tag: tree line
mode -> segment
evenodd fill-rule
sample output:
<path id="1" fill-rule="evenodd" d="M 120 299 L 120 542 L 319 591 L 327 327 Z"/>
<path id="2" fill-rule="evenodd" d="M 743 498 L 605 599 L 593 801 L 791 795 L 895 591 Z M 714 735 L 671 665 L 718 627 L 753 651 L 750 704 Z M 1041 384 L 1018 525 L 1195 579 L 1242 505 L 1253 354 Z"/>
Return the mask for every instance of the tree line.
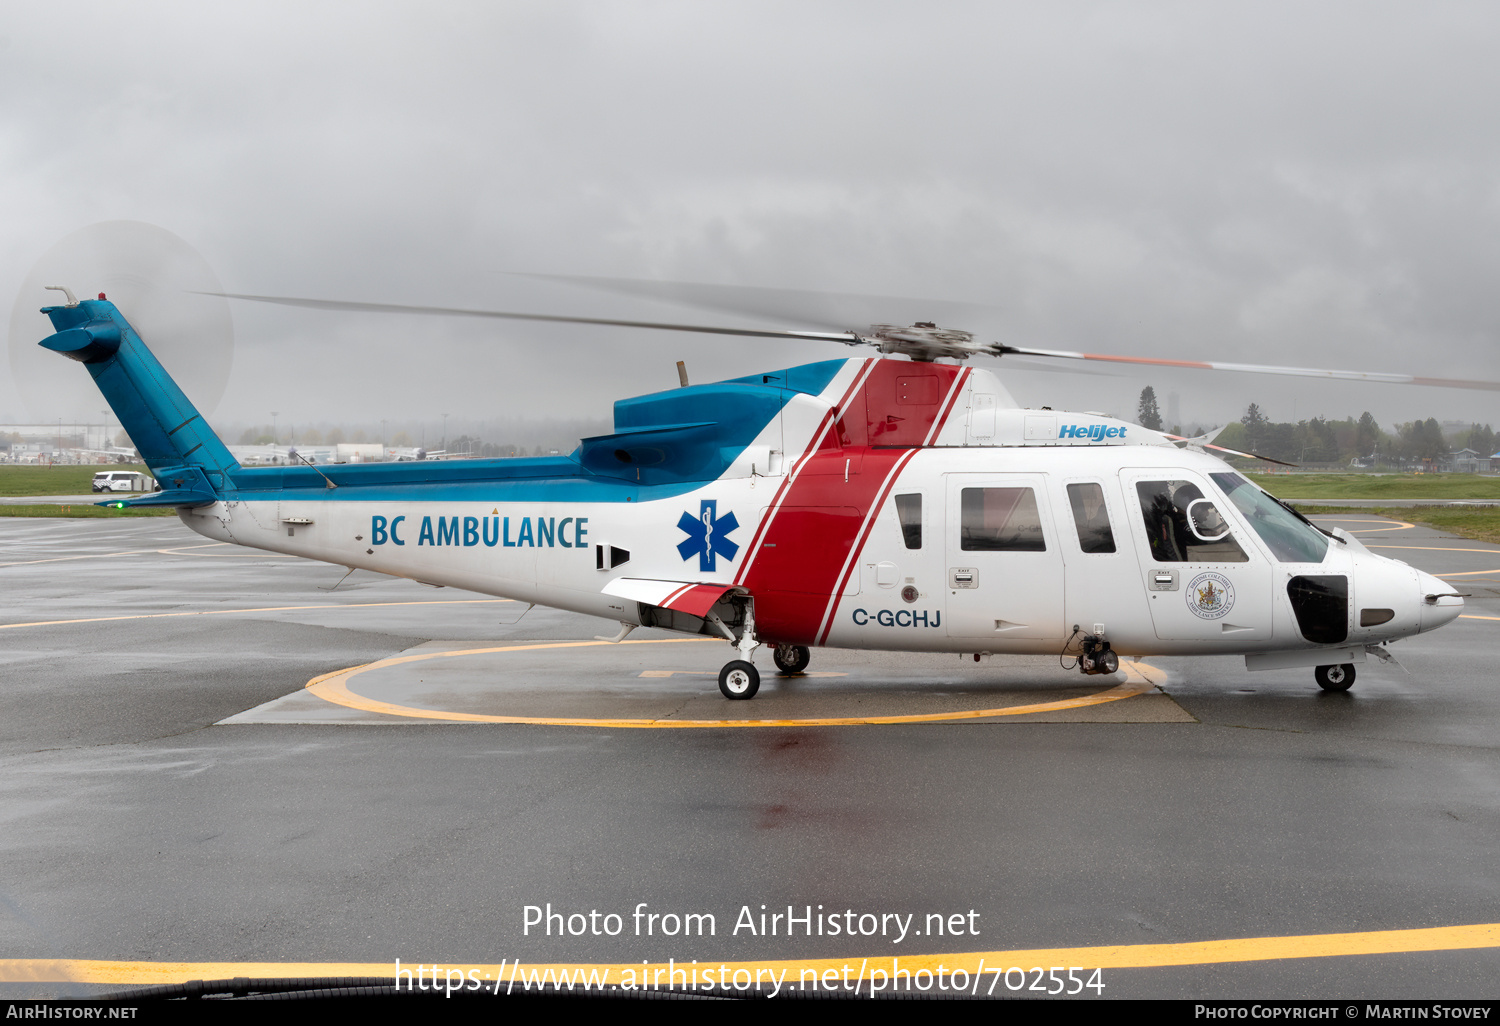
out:
<path id="1" fill-rule="evenodd" d="M 1347 463 L 1356 459 L 1362 462 L 1400 464 L 1436 459 L 1466 447 L 1486 457 L 1496 452 L 1500 441 L 1491 425 L 1475 423 L 1461 431 L 1446 434 L 1436 418 L 1394 424 L 1389 431 L 1382 428 L 1367 410 L 1357 417 L 1334 420 L 1316 417 L 1294 423 L 1270 421 L 1253 402 L 1239 421 L 1229 424 L 1215 439 L 1216 444 L 1294 463 Z M 1154 390 L 1149 386 L 1142 390 L 1136 419 L 1142 426 L 1181 435 L 1185 433 L 1180 425 L 1163 426 Z"/>

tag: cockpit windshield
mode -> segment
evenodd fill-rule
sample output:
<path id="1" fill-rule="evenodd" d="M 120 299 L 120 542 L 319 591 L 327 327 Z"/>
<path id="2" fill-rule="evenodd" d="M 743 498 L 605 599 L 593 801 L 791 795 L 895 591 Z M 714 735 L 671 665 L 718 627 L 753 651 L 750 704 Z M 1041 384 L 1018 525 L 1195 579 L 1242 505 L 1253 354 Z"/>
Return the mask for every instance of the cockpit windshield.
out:
<path id="1" fill-rule="evenodd" d="M 1224 492 L 1279 561 L 1293 563 L 1320 563 L 1325 557 L 1330 540 L 1315 528 L 1299 518 L 1262 490 L 1237 473 L 1210 473 L 1211 478 Z"/>

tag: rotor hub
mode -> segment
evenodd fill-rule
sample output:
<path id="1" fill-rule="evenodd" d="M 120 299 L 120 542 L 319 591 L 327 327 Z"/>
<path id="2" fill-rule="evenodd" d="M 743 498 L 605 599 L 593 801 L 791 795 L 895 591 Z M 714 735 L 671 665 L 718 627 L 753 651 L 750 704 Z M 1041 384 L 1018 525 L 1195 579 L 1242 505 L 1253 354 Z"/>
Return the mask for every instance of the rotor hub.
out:
<path id="1" fill-rule="evenodd" d="M 962 360 L 976 354 L 991 352 L 992 347 L 987 344 L 974 342 L 974 333 L 957 329 L 941 328 L 932 322 L 918 322 L 912 326 L 872 325 L 862 340 L 874 346 L 883 354 L 902 353 L 919 362 L 929 362 L 939 357 L 949 357 Z"/>

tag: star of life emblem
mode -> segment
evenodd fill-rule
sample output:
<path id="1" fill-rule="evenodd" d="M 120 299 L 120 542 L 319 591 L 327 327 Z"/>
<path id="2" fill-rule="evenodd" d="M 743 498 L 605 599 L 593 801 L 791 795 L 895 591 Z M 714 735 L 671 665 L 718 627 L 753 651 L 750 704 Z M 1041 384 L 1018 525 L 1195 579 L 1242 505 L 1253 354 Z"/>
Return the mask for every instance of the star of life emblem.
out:
<path id="1" fill-rule="evenodd" d="M 1228 613 L 1233 606 L 1235 597 L 1233 585 L 1225 576 L 1214 572 L 1205 572 L 1194 577 L 1187 585 L 1184 591 L 1187 606 L 1195 615 L 1207 620 L 1220 619 Z"/>
<path id="2" fill-rule="evenodd" d="M 683 512 L 677 526 L 689 536 L 676 546 L 684 561 L 698 554 L 700 572 L 710 573 L 716 570 L 716 556 L 721 556 L 729 561 L 733 560 L 740 546 L 726 537 L 740 526 L 733 511 L 729 511 L 721 519 L 716 514 L 716 500 L 702 500 L 699 517 L 695 519 L 689 512 Z"/>

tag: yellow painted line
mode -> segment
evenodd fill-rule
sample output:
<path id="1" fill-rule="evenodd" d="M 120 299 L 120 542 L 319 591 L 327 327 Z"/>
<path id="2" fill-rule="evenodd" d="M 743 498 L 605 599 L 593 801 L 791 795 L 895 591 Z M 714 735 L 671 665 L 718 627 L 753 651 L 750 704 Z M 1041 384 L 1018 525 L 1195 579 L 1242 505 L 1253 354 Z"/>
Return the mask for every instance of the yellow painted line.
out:
<path id="1" fill-rule="evenodd" d="M 305 688 L 326 701 L 357 710 L 395 716 L 450 722 L 496 723 L 625 728 L 702 728 L 873 725 L 952 721 L 1056 711 L 1085 707 L 1128 698 L 1150 691 L 1166 678 L 1163 672 L 1144 663 L 1122 662 L 1128 681 L 1104 692 L 1078 698 L 1020 706 L 930 714 L 761 720 L 735 719 L 700 720 L 647 718 L 579 718 L 511 716 L 450 712 L 387 703 L 351 692 L 347 683 L 354 677 L 373 670 L 427 660 L 511 652 L 600 646 L 613 643 L 597 641 L 573 641 L 421 653 L 392 657 L 314 677 Z M 648 639 L 618 642 L 623 645 L 691 643 L 709 639 L 686 638 L 682 639 Z"/>
<path id="2" fill-rule="evenodd" d="M 1340 516 L 1329 514 L 1310 514 L 1307 519 L 1314 520 L 1327 520 L 1339 522 L 1379 524 L 1377 525 L 1402 524 L 1409 526 L 1414 526 L 1405 522 L 1397 521 L 1392 518 L 1372 518 L 1364 517 Z"/>
<path id="3" fill-rule="evenodd" d="M 773 973 L 786 985 L 822 977 L 823 972 L 849 970 L 851 981 L 862 967 L 865 982 L 872 970 L 882 971 L 888 982 L 894 970 L 939 972 L 990 973 L 996 970 L 1053 966 L 1111 969 L 1150 968 L 1294 959 L 1500 948 L 1500 923 L 1418 929 L 1215 940 L 1175 943 L 941 953 L 743 961 L 674 962 L 670 967 L 682 971 L 725 970 L 730 977 L 736 972 Z M 316 962 L 155 962 L 71 959 L 0 959 L 0 982 L 72 982 L 119 985 L 169 985 L 193 980 L 334 977 L 394 977 L 394 961 L 368 963 Z M 516 989 L 536 971 L 539 981 L 550 971 L 554 980 L 564 971 L 574 980 L 593 971 L 604 984 L 657 979 L 666 987 L 669 963 L 521 963 L 519 969 Z M 439 970 L 474 971 L 480 980 L 509 979 L 514 964 L 437 963 Z M 402 959 L 403 969 L 425 965 L 430 986 L 432 964 Z"/>
<path id="4" fill-rule="evenodd" d="M 1500 617 L 1465 614 L 1460 614 L 1459 618 L 1496 621 L 1500 619 Z"/>
<path id="5" fill-rule="evenodd" d="M 1309 516 L 1309 520 L 1328 520 L 1343 523 L 1362 523 L 1392 525 L 1353 531 L 1348 533 L 1357 534 L 1377 533 L 1410 529 L 1416 527 L 1413 523 L 1397 521 L 1390 519 L 1359 519 L 1318 514 Z"/>
<path id="6" fill-rule="evenodd" d="M 675 676 L 717 676 L 717 671 L 661 670 L 643 670 L 637 676 L 641 678 L 669 678 Z M 829 671 L 805 671 L 791 676 L 809 678 L 848 677 L 848 673 Z M 777 679 L 790 679 L 777 676 Z"/>
<path id="7" fill-rule="evenodd" d="M 4 629 L 143 619 L 281 611 L 327 610 L 397 606 L 508 603 L 516 600 L 496 598 L 481 600 L 426 600 L 391 602 L 349 603 L 205 610 L 72 619 L 4 624 L 0 624 L 0 629 Z"/>
<path id="8" fill-rule="evenodd" d="M 1500 548 L 1482 549 L 1462 547 L 1432 546 L 1370 545 L 1370 549 L 1390 549 L 1478 553 L 1494 556 L 1500 556 Z M 1440 578 L 1446 578 L 1460 576 L 1478 576 L 1494 574 L 1500 574 L 1500 567 L 1491 569 L 1462 572 L 1439 573 L 1431 575 Z"/>

